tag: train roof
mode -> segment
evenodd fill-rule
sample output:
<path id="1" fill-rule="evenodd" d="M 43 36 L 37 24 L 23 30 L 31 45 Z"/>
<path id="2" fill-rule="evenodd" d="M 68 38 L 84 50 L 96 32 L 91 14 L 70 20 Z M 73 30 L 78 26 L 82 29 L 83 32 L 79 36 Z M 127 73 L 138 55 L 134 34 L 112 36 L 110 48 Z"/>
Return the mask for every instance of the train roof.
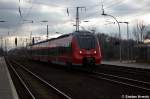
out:
<path id="1" fill-rule="evenodd" d="M 75 32 L 67 34 L 64 34 L 56 38 L 53 38 L 42 41 L 29 45 L 30 46 L 36 45 L 42 43 L 54 40 L 62 38 L 67 37 L 71 35 L 73 36 L 80 35 L 92 35 L 94 34 L 88 31 L 78 31 L 80 32 L 75 31 Z"/>
<path id="2" fill-rule="evenodd" d="M 28 45 L 31 46 L 36 45 L 42 43 L 54 40 L 62 38 L 67 37 L 73 34 L 71 33 L 69 34 L 65 34 L 58 37 L 57 38 L 53 38 L 45 40 L 32 44 Z"/>

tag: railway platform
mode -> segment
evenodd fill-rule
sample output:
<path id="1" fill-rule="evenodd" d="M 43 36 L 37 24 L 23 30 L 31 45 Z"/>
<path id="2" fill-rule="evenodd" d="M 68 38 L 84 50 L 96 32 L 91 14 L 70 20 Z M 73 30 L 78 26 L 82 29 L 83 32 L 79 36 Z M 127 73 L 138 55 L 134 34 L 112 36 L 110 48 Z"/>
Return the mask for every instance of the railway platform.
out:
<path id="1" fill-rule="evenodd" d="M 12 81 L 10 74 L 8 70 L 7 65 L 5 61 L 4 57 L 0 57 L 0 99 L 19 99 L 15 88 Z"/>
<path id="2" fill-rule="evenodd" d="M 102 61 L 102 64 L 109 65 L 121 66 L 126 67 L 138 68 L 145 69 L 150 69 L 150 63 L 137 63 L 134 61 L 130 62 L 132 61 L 128 62 L 130 61 L 121 61 L 123 62 L 117 61 Z"/>

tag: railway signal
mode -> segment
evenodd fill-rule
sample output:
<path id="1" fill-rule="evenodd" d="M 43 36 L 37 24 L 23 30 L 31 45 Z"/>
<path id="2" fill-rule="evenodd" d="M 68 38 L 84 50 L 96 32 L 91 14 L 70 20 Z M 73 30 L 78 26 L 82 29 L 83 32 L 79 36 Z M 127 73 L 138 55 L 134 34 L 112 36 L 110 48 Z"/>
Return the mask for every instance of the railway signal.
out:
<path id="1" fill-rule="evenodd" d="M 34 44 L 35 43 L 34 36 L 32 39 L 32 44 Z"/>
<path id="2" fill-rule="evenodd" d="M 15 38 L 15 44 L 17 47 L 17 38 Z"/>

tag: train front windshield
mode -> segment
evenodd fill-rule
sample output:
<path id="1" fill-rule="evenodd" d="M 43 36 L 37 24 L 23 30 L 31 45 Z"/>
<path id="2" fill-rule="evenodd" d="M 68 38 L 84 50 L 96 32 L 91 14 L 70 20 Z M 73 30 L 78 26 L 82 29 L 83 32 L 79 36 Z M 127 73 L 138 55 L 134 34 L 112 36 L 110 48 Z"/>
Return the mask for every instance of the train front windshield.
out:
<path id="1" fill-rule="evenodd" d="M 78 35 L 77 38 L 77 42 L 80 49 L 87 49 L 85 50 L 95 49 L 96 47 L 96 40 L 95 36 L 91 35 Z"/>

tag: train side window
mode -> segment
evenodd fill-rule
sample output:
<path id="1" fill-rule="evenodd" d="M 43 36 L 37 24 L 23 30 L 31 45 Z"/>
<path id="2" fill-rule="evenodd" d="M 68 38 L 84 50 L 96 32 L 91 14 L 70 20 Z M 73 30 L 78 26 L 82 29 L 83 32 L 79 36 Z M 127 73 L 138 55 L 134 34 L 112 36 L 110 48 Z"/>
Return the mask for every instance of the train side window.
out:
<path id="1" fill-rule="evenodd" d="M 48 55 L 49 48 L 47 48 L 46 51 L 46 55 Z"/>

